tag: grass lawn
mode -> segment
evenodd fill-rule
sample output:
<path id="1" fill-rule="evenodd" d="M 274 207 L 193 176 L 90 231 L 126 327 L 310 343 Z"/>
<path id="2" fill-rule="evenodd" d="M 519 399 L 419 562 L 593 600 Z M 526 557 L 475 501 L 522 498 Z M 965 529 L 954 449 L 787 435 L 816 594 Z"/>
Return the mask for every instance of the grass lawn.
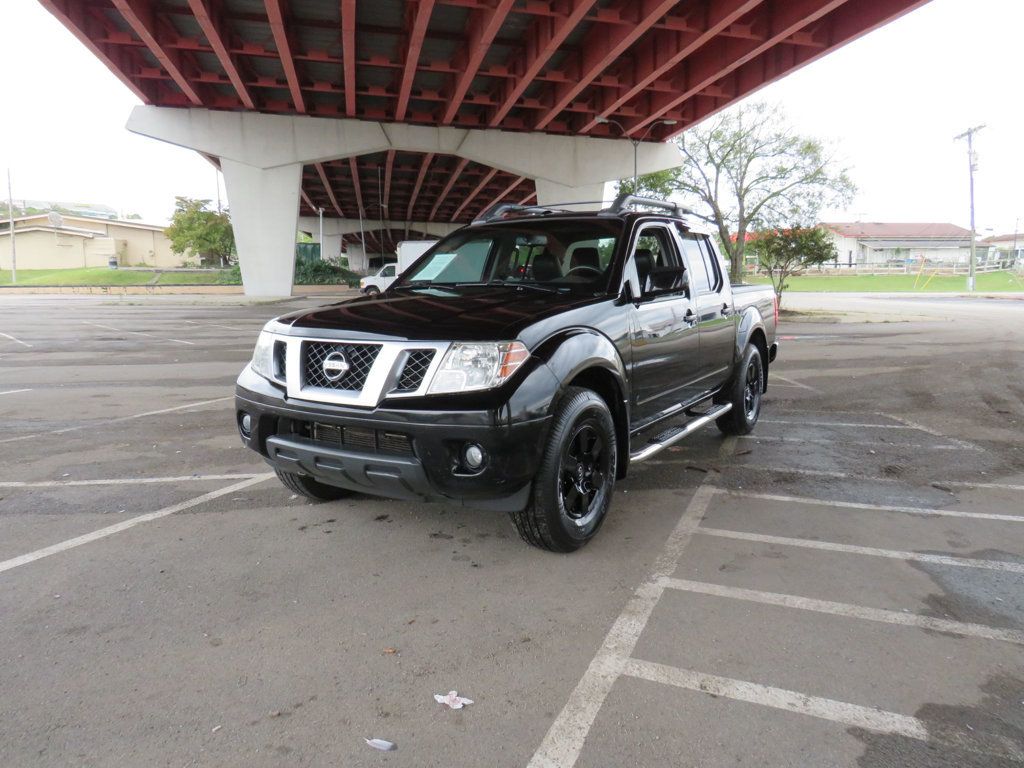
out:
<path id="1" fill-rule="evenodd" d="M 843 292 L 909 292 L 916 291 L 939 292 L 964 292 L 966 288 L 966 275 L 938 275 L 930 279 L 927 274 L 921 276 L 897 274 L 893 275 L 808 275 L 792 277 L 787 281 L 789 291 Z M 1024 291 L 1024 277 L 1011 272 L 977 273 L 976 280 L 977 292 Z M 770 282 L 767 277 L 751 276 L 749 282 L 766 284 Z"/>
<path id="2" fill-rule="evenodd" d="M 214 284 L 223 284 L 232 282 L 224 272 L 208 273 L 200 273 L 188 272 L 174 273 L 152 271 L 114 270 L 104 267 L 93 268 L 37 270 L 18 270 L 17 286 L 94 286 L 159 285 L 186 284 L 191 285 Z M 11 275 L 9 270 L 0 272 L 0 285 L 11 285 Z"/>

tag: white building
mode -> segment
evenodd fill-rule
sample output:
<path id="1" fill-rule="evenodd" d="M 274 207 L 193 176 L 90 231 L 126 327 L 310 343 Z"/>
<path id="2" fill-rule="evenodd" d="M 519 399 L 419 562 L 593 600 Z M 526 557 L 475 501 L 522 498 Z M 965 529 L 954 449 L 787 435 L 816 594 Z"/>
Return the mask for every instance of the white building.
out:
<path id="1" fill-rule="evenodd" d="M 1010 265 L 1017 264 L 1024 264 L 1024 233 L 1011 233 L 1009 234 L 988 237 L 981 241 L 993 251 L 992 257 Z"/>
<path id="2" fill-rule="evenodd" d="M 895 266 L 928 264 L 938 266 L 965 265 L 969 263 L 971 231 L 949 223 L 897 223 L 851 222 L 847 223 L 824 223 L 820 225 L 830 232 L 838 253 L 836 266 L 847 267 L 890 265 Z M 989 246 L 979 244 L 976 248 L 979 262 L 984 263 Z"/>

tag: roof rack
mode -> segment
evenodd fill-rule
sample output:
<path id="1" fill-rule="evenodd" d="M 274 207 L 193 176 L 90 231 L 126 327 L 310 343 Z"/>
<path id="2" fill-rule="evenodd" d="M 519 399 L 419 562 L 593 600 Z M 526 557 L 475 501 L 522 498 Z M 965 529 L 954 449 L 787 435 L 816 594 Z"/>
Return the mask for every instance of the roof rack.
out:
<path id="1" fill-rule="evenodd" d="M 631 207 L 637 205 L 664 209 L 670 211 L 676 216 L 693 215 L 693 211 L 678 204 L 673 202 L 647 198 L 631 194 L 625 193 L 618 196 L 607 210 L 605 211 L 609 213 L 621 213 L 626 211 Z"/>
<path id="2" fill-rule="evenodd" d="M 525 205 L 509 203 L 499 203 L 486 210 L 471 223 L 479 224 L 516 216 L 541 216 L 559 213 L 574 213 L 564 207 L 575 205 L 603 205 L 603 201 L 575 201 L 546 205 Z"/>

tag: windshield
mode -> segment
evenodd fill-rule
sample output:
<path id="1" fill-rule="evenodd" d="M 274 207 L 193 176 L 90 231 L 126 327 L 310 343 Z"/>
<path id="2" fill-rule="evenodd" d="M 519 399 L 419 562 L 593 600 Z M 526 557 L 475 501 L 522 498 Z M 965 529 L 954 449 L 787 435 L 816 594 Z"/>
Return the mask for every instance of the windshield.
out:
<path id="1" fill-rule="evenodd" d="M 569 290 L 599 291 L 606 289 L 616 247 L 622 226 L 621 221 L 583 220 L 534 222 L 488 227 L 476 227 L 458 232 L 441 241 L 431 252 L 413 265 L 395 285 L 395 289 L 413 289 L 433 286 L 502 285 L 517 285 Z"/>

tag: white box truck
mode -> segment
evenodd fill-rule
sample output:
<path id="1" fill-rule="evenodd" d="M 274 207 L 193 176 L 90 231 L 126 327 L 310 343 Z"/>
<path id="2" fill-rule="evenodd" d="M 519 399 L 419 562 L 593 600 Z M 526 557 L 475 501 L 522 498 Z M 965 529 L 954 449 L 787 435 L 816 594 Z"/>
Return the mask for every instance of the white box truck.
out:
<path id="1" fill-rule="evenodd" d="M 360 292 L 369 295 L 374 295 L 383 291 L 403 272 L 431 247 L 438 241 L 435 240 L 412 240 L 399 242 L 396 250 L 397 262 L 386 264 L 375 274 L 360 279 Z"/>

